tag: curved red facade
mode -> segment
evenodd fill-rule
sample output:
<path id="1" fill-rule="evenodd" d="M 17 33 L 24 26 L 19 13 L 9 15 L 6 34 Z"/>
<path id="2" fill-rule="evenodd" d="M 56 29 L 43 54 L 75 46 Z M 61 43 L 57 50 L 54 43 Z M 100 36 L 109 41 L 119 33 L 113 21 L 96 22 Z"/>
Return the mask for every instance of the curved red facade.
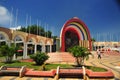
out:
<path id="1" fill-rule="evenodd" d="M 92 48 L 91 42 L 91 38 L 90 33 L 88 28 L 80 19 L 76 18 L 71 18 L 73 19 L 68 20 L 64 25 L 61 31 L 60 37 L 61 39 L 61 51 L 65 51 L 65 46 L 66 48 L 65 43 L 65 39 L 66 35 L 65 37 L 66 32 L 71 31 L 73 32 L 71 33 L 76 33 L 76 34 L 78 37 L 79 41 L 82 40 L 88 40 L 89 41 L 89 45 L 88 43 L 90 51 Z"/>

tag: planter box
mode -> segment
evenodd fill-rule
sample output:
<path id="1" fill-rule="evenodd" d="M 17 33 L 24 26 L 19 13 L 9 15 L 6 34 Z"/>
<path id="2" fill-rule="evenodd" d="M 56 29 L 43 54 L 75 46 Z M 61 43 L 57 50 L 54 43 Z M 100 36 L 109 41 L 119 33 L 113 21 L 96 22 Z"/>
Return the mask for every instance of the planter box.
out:
<path id="1" fill-rule="evenodd" d="M 36 77 L 54 77 L 56 73 L 56 70 L 46 71 L 36 71 L 30 70 L 26 72 L 25 75 L 26 76 L 30 76 L 33 77 L 31 76 Z"/>
<path id="2" fill-rule="evenodd" d="M 86 73 L 89 78 L 113 78 L 114 76 L 114 74 L 109 70 L 105 72 L 94 72 L 91 70 L 86 69 Z"/>

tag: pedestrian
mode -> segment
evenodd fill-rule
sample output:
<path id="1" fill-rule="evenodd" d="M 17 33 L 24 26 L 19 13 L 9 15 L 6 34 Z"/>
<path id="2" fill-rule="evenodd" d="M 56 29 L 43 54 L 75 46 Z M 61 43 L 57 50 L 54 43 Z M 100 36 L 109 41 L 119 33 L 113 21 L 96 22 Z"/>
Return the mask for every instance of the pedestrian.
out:
<path id="1" fill-rule="evenodd" d="M 100 50 L 97 50 L 98 58 L 99 59 L 101 59 L 101 54 Z"/>

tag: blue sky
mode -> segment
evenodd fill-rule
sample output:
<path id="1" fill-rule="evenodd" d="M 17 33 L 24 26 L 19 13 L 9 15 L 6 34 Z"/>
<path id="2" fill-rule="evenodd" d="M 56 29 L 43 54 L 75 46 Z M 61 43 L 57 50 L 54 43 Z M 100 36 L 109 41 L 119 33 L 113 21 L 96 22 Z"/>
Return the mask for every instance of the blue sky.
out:
<path id="1" fill-rule="evenodd" d="M 47 26 L 47 31 L 48 29 L 52 31 L 53 35 L 57 35 L 58 37 L 60 36 L 60 32 L 62 27 L 66 21 L 73 17 L 77 17 L 85 23 L 89 29 L 92 37 L 96 38 L 96 40 L 115 40 L 120 41 L 119 35 L 120 33 L 120 4 L 119 6 L 116 2 L 116 0 L 0 0 L 0 26 L 6 27 L 8 28 L 18 26 L 26 26 L 26 16 L 28 16 L 28 21 L 27 19 L 28 26 L 30 23 L 30 15 L 31 17 L 31 24 L 37 24 L 37 20 L 39 20 L 39 24 L 41 24 L 44 28 L 46 24 Z M 17 24 L 16 21 L 16 12 L 18 16 L 17 17 Z M 10 22 L 11 20 L 11 24 L 10 26 Z M 5 12 L 6 9 L 6 14 Z M 11 15 L 12 12 L 12 17 Z"/>

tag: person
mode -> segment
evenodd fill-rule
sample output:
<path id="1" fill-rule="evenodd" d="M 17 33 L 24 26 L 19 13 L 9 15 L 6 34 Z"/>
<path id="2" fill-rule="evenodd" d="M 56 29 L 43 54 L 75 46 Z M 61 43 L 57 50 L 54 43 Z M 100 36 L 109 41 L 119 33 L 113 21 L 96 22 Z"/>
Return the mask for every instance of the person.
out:
<path id="1" fill-rule="evenodd" d="M 98 58 L 99 59 L 101 59 L 101 54 L 100 50 L 97 50 Z"/>

